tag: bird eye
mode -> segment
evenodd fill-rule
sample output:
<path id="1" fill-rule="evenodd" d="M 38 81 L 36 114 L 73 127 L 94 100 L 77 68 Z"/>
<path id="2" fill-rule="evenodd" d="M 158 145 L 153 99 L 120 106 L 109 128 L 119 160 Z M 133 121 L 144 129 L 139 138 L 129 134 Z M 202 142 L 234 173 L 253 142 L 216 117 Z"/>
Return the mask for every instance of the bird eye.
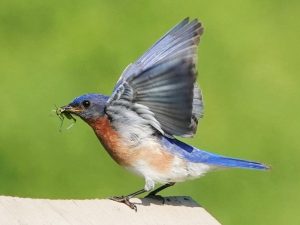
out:
<path id="1" fill-rule="evenodd" d="M 85 99 L 82 103 L 82 105 L 86 108 L 88 108 L 90 105 L 90 101 L 86 100 Z"/>

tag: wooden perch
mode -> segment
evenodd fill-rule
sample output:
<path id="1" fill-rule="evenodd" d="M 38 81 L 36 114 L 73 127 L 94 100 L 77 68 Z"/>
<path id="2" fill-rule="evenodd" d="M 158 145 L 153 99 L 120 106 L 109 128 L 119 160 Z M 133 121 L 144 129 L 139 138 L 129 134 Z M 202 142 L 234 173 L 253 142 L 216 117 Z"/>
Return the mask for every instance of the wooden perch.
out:
<path id="1" fill-rule="evenodd" d="M 132 202 L 136 203 L 138 208 L 136 212 L 125 205 L 120 203 L 105 199 L 81 200 L 59 200 L 35 199 L 0 196 L 0 224 L 3 225 L 132 225 L 183 225 L 220 225 L 220 223 L 215 219 L 204 209 L 189 197 L 166 197 L 166 201 L 163 206 L 160 201 L 150 199 L 132 199 Z"/>

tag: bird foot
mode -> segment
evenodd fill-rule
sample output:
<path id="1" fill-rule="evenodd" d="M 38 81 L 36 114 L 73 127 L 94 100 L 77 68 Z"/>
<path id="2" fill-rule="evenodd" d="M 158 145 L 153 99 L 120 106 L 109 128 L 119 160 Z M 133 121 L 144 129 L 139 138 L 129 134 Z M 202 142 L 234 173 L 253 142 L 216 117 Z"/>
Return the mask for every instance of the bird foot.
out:
<path id="1" fill-rule="evenodd" d="M 161 202 L 164 206 L 165 202 L 165 198 L 160 195 L 152 194 L 151 193 L 147 195 L 146 194 L 145 198 L 149 198 L 154 200 L 161 201 Z"/>
<path id="2" fill-rule="evenodd" d="M 129 201 L 129 197 L 127 196 L 112 196 L 114 197 L 110 197 L 109 199 L 117 202 L 123 203 L 128 206 L 132 209 L 136 211 L 137 211 L 137 206 L 133 203 Z"/>

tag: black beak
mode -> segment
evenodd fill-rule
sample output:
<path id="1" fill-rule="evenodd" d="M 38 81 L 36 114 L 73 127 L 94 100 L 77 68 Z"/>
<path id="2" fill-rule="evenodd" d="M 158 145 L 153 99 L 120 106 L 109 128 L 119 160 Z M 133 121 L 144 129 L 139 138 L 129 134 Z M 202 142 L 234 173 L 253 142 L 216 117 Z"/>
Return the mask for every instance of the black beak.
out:
<path id="1" fill-rule="evenodd" d="M 80 108 L 69 105 L 67 105 L 65 106 L 59 107 L 57 110 L 57 114 L 71 114 L 69 113 L 78 114 L 76 113 L 83 111 Z"/>
<path id="2" fill-rule="evenodd" d="M 67 106 L 63 106 L 59 108 L 60 113 L 68 112 L 72 112 L 73 107 L 69 105 L 65 105 Z"/>

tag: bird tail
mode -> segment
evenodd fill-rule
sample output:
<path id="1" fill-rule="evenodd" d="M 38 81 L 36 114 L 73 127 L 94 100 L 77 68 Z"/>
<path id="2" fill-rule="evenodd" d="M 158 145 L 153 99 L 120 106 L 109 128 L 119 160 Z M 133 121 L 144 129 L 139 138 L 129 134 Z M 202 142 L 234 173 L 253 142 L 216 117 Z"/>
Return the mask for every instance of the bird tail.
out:
<path id="1" fill-rule="evenodd" d="M 198 163 L 203 163 L 218 167 L 239 168 L 251 169 L 264 170 L 270 169 L 270 167 L 262 163 L 234 158 L 224 156 L 212 153 L 207 151 L 201 150 L 189 145 L 182 142 L 176 139 L 172 139 L 165 137 L 162 138 L 163 143 L 167 148 L 173 152 L 178 154 L 182 157 L 191 162 Z"/>
<path id="2" fill-rule="evenodd" d="M 222 156 L 216 155 L 218 156 L 208 158 L 207 161 L 207 163 L 223 167 L 239 168 L 252 169 L 262 170 L 266 170 L 270 169 L 270 167 L 262 163 L 251 161 L 234 158 L 233 158 Z"/>

